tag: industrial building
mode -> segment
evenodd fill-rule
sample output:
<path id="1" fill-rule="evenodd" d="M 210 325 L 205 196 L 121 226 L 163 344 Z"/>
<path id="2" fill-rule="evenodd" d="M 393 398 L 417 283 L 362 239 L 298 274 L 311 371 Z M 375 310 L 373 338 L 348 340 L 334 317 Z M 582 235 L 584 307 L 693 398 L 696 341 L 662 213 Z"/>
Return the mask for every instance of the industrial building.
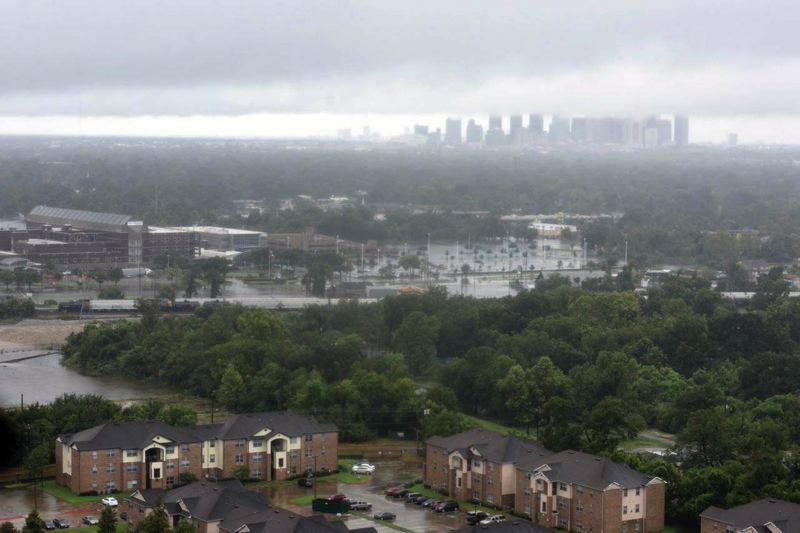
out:
<path id="1" fill-rule="evenodd" d="M 158 228 L 164 231 L 177 231 L 191 234 L 193 240 L 199 248 L 223 251 L 237 251 L 241 252 L 266 246 L 267 238 L 266 233 L 250 230 L 209 226 L 188 226 L 186 227 Z"/>

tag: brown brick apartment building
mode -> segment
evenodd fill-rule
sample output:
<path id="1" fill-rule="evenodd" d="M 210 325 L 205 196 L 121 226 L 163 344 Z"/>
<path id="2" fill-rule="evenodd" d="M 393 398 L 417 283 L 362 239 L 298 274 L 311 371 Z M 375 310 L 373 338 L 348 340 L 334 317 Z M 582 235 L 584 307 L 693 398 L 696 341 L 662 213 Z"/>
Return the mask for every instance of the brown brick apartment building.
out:
<path id="1" fill-rule="evenodd" d="M 516 484 L 516 473 L 515 464 L 525 456 L 543 457 L 551 452 L 536 443 L 524 441 L 515 437 L 481 429 L 474 429 L 448 437 L 433 437 L 427 441 L 426 459 L 424 474 L 424 483 L 434 489 L 444 491 L 453 498 L 463 501 L 478 501 L 498 507 L 514 507 Z"/>
<path id="2" fill-rule="evenodd" d="M 246 490 L 238 480 L 218 482 L 197 482 L 167 491 L 160 489 L 138 489 L 120 505 L 120 510 L 126 512 L 126 520 L 129 530 L 136 530 L 144 518 L 153 512 L 160 503 L 169 517 L 170 527 L 175 527 L 181 520 L 191 521 L 199 533 L 326 533 L 350 531 L 343 522 L 331 522 L 321 515 L 306 517 L 281 509 L 270 506 L 262 493 Z M 370 527 L 353 530 L 362 533 L 375 533 L 375 529 Z"/>
<path id="3" fill-rule="evenodd" d="M 773 499 L 764 499 L 728 509 L 722 509 L 713 506 L 709 507 L 700 514 L 701 522 L 701 533 L 788 533 L 800 531 L 800 504 Z"/>
<path id="4" fill-rule="evenodd" d="M 289 412 L 265 412 L 237 415 L 222 423 L 185 428 L 171 426 L 160 421 L 108 423 L 73 434 L 60 435 L 56 441 L 56 481 L 76 493 L 111 492 L 119 490 L 170 489 L 176 484 L 182 472 L 188 472 L 201 479 L 231 479 L 236 471 L 243 468 L 250 478 L 267 480 L 287 478 L 307 471 L 335 470 L 337 465 L 338 431 L 334 425 L 326 424 Z"/>
<path id="5" fill-rule="evenodd" d="M 535 522 L 542 526 L 586 533 L 646 533 L 662 531 L 664 527 L 665 483 L 661 479 L 640 473 L 625 465 L 604 458 L 569 450 L 541 457 L 529 456 L 522 459 L 517 466 L 515 510 L 530 517 Z"/>

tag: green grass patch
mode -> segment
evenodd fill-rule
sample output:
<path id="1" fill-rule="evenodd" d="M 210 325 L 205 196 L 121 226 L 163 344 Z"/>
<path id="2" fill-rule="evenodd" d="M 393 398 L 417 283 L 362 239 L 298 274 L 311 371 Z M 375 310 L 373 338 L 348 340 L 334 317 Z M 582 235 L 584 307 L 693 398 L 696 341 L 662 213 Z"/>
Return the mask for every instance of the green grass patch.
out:
<path id="1" fill-rule="evenodd" d="M 42 489 L 44 492 L 51 495 L 72 505 L 78 505 L 88 503 L 100 502 L 104 498 L 110 496 L 114 497 L 121 501 L 128 497 L 131 493 L 127 492 L 117 492 L 112 494 L 92 495 L 76 495 L 68 488 L 63 486 L 57 485 L 54 480 L 49 480 L 44 483 Z M 93 528 L 86 528 L 89 530 L 93 530 Z"/>
<path id="2" fill-rule="evenodd" d="M 97 526 L 84 526 L 77 528 L 70 528 L 70 533 L 96 533 L 98 530 Z M 116 533 L 128 533 L 128 529 L 127 524 L 118 520 L 116 526 Z"/>
<path id="3" fill-rule="evenodd" d="M 518 435 L 523 433 L 521 430 L 507 426 L 497 422 L 469 415 L 464 415 L 467 421 L 473 426 L 493 431 L 504 434 L 511 434 Z"/>
<path id="4" fill-rule="evenodd" d="M 298 506 L 309 506 L 312 504 L 314 497 L 313 495 L 305 495 L 303 496 L 297 497 L 290 500 L 291 503 Z"/>
<path id="5" fill-rule="evenodd" d="M 434 499 L 440 500 L 449 498 L 445 495 L 444 495 L 437 491 L 429 488 L 426 488 L 422 483 L 412 485 L 408 490 L 411 492 L 416 492 L 429 498 Z"/>
<path id="6" fill-rule="evenodd" d="M 368 475 L 354 475 L 351 470 L 352 466 L 358 462 L 358 461 L 350 459 L 339 459 L 338 464 L 341 471 L 331 475 L 322 479 L 334 479 L 342 483 L 349 484 L 357 484 L 366 483 L 369 479 Z"/>

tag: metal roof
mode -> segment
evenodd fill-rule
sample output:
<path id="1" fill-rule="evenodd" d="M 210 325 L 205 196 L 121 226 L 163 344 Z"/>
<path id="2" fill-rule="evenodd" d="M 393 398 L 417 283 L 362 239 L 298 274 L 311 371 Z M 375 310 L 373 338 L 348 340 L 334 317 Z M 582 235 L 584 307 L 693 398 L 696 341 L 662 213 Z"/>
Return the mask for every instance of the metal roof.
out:
<path id="1" fill-rule="evenodd" d="M 59 220 L 63 223 L 83 223 L 100 224 L 121 226 L 126 224 L 131 220 L 131 216 L 120 214 L 95 212 L 79 210 L 60 208 L 41 205 L 33 208 L 30 213 L 28 218 L 40 217 Z"/>

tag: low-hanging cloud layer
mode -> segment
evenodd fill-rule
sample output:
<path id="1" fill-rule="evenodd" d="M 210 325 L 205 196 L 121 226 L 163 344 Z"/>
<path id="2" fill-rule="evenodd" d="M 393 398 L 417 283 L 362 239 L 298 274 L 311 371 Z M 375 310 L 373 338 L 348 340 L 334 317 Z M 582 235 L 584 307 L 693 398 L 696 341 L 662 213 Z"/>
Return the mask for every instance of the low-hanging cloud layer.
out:
<path id="1" fill-rule="evenodd" d="M 566 1 L 436 1 L 190 0 L 111 2 L 104 0 L 8 0 L 0 3 L 0 115 L 23 117 L 70 116 L 169 116 L 324 113 L 329 114 L 464 114 L 537 111 L 548 114 L 631 115 L 678 112 L 712 117 L 800 115 L 800 39 L 796 39 L 800 2 L 784 0 L 758 2 L 734 0 Z"/>

